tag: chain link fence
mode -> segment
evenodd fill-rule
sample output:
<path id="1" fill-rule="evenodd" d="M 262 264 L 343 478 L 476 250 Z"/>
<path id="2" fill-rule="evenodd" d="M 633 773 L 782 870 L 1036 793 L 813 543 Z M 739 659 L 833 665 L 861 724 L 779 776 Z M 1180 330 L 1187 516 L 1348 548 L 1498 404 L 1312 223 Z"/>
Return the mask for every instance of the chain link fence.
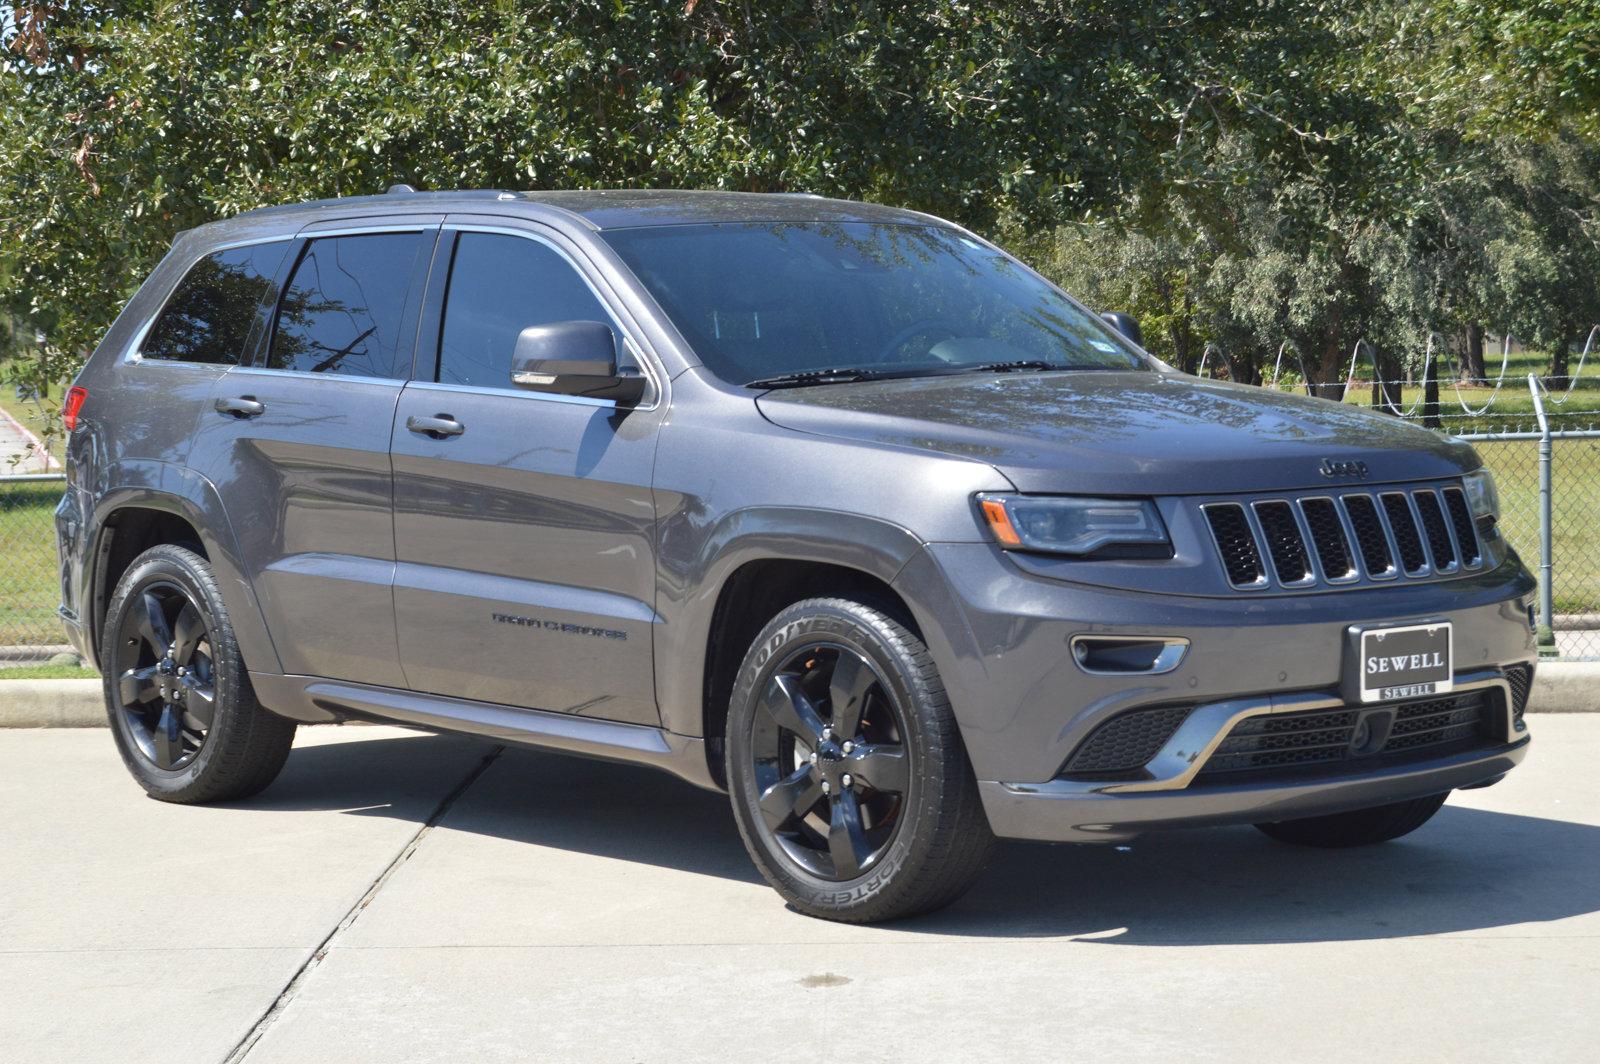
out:
<path id="1" fill-rule="evenodd" d="M 69 649 L 56 609 L 62 599 L 55 542 L 54 511 L 64 489 L 64 478 L 59 474 L 12 475 L 0 473 L 0 665 L 48 657 L 51 653 Z"/>
<path id="2" fill-rule="evenodd" d="M 1472 429 L 1458 434 L 1475 446 L 1498 480 L 1502 507 L 1501 530 L 1529 567 L 1541 576 L 1541 632 L 1547 651 L 1566 659 L 1600 660 L 1600 428 L 1557 428 L 1561 425 L 1600 425 L 1600 410 L 1561 414 L 1558 420 L 1532 417 L 1526 412 L 1473 414 L 1469 425 L 1443 419 L 1444 431 Z M 56 614 L 60 593 L 52 514 L 64 487 L 60 474 L 14 475 L 0 468 L 0 663 L 40 659 L 64 648 L 65 637 Z M 1549 505 L 1542 503 L 1541 482 L 1548 473 Z"/>

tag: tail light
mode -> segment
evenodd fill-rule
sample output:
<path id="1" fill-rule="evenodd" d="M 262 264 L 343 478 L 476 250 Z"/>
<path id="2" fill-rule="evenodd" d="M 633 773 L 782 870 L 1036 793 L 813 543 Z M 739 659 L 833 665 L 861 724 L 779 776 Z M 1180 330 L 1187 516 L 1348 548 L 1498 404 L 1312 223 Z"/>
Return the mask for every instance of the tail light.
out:
<path id="1" fill-rule="evenodd" d="M 68 432 L 75 431 L 78 426 L 80 411 L 87 397 L 87 389 L 77 386 L 73 386 L 67 391 L 61 413 L 63 425 Z"/>

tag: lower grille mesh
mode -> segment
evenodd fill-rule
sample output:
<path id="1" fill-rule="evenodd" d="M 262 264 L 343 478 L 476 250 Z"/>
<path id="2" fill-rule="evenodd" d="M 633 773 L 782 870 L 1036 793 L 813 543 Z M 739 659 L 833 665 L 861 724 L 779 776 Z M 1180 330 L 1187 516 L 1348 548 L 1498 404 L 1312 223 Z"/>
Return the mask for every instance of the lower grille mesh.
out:
<path id="1" fill-rule="evenodd" d="M 1525 712 L 1531 687 L 1532 673 L 1532 665 L 1521 664 L 1506 668 L 1505 676 L 1511 690 L 1513 711 L 1515 718 L 1520 720 Z"/>
<path id="2" fill-rule="evenodd" d="M 1200 782 L 1276 770 L 1323 769 L 1431 757 L 1477 746 L 1496 737 L 1494 709 L 1498 699 L 1491 691 L 1476 691 L 1386 706 L 1369 706 L 1256 716 L 1239 722 L 1213 753 L 1196 778 Z M 1362 740 L 1387 726 L 1387 736 L 1376 749 L 1370 749 Z"/>
<path id="3" fill-rule="evenodd" d="M 1192 711 L 1192 707 L 1178 706 L 1125 712 L 1099 725 L 1077 749 L 1062 772 L 1066 778 L 1091 779 L 1122 778 L 1137 774 L 1160 750 Z"/>

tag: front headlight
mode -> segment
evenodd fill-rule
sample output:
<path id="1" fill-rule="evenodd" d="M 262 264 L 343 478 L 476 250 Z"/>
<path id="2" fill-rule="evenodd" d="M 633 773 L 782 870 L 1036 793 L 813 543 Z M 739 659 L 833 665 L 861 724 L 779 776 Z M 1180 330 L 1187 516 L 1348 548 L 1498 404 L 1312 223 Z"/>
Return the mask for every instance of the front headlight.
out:
<path id="1" fill-rule="evenodd" d="M 1500 511 L 1500 502 L 1497 487 L 1492 474 L 1486 468 L 1464 475 L 1463 485 L 1471 513 L 1475 520 L 1497 521 Z"/>
<path id="2" fill-rule="evenodd" d="M 1133 555 L 1150 552 L 1169 546 L 1168 534 L 1154 504 L 1148 500 L 1002 494 L 978 495 L 979 507 L 998 544 L 1005 549 L 1048 552 L 1082 556 L 1124 544 Z"/>

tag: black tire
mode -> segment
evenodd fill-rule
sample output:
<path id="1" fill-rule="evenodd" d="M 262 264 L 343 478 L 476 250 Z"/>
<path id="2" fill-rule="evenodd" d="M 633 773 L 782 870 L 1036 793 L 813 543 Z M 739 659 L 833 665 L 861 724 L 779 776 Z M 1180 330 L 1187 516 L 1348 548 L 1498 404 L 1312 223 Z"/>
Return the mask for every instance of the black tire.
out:
<path id="1" fill-rule="evenodd" d="M 226 609 L 208 563 L 194 551 L 175 545 L 160 545 L 139 555 L 124 573 L 109 604 L 100 655 L 108 716 L 120 755 L 132 775 L 151 796 L 167 802 L 190 804 L 240 799 L 261 791 L 280 773 L 292 745 L 296 724 L 261 707 L 249 680 Z"/>
<path id="2" fill-rule="evenodd" d="M 1448 796 L 1449 792 L 1387 805 L 1316 817 L 1256 824 L 1258 829 L 1274 839 L 1291 844 L 1323 848 L 1345 848 L 1374 844 L 1402 837 L 1421 827 L 1442 807 Z"/>
<path id="3" fill-rule="evenodd" d="M 994 842 L 966 753 L 935 665 L 921 639 L 888 613 L 852 600 L 829 598 L 803 601 L 784 610 L 761 631 L 743 660 L 730 700 L 724 762 L 734 814 L 748 851 L 763 876 L 795 909 L 815 917 L 857 923 L 889 920 L 928 912 L 953 902 L 975 882 L 993 852 Z M 821 730 L 812 750 L 804 728 L 784 730 L 778 719 L 804 724 L 792 711 L 798 699 Z M 853 686 L 860 692 L 848 699 L 841 693 Z"/>

